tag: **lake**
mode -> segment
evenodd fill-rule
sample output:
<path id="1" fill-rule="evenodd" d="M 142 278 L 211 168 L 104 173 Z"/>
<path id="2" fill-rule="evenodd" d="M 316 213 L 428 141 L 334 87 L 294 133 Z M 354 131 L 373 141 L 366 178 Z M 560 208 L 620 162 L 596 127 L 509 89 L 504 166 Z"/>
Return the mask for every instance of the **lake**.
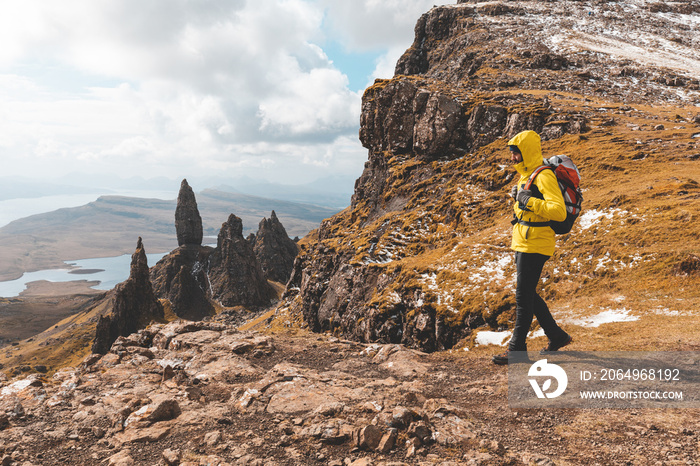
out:
<path id="1" fill-rule="evenodd" d="M 99 290 L 110 290 L 117 284 L 126 280 L 130 274 L 131 253 L 115 257 L 98 258 L 66 261 L 67 269 L 50 269 L 33 272 L 28 272 L 18 279 L 0 282 L 0 297 L 8 298 L 17 296 L 26 289 L 26 284 L 34 281 L 65 282 L 85 280 L 100 282 L 91 288 Z M 152 266 L 167 253 L 147 254 L 148 266 Z"/>

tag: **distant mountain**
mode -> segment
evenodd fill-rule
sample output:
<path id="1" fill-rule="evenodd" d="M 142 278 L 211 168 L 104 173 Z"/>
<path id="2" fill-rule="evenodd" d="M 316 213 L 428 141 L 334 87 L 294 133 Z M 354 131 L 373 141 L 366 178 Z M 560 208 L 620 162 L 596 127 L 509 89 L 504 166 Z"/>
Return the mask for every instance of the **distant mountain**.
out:
<path id="1" fill-rule="evenodd" d="M 17 220 L 0 229 L 0 242 L 3 246 L 0 250 L 0 279 L 4 280 L 19 277 L 23 272 L 61 266 L 64 260 L 73 260 L 82 258 L 115 256 L 132 252 L 134 241 L 141 235 L 147 253 L 166 252 L 174 249 L 177 245 L 174 223 L 175 200 L 166 200 L 135 198 L 120 196 L 102 196 L 95 201 L 80 207 L 62 209 Z M 290 236 L 302 236 L 318 226 L 322 220 L 331 216 L 341 210 L 331 208 L 213 190 L 206 190 L 196 195 L 202 219 L 205 236 L 211 236 L 210 241 L 214 242 L 219 229 L 231 213 L 241 217 L 245 236 L 257 231 L 259 222 L 274 210 Z"/>
<path id="2" fill-rule="evenodd" d="M 12 177 L 0 177 L 0 201 L 13 199 L 42 197 L 60 195 L 100 193 L 104 195 L 123 195 L 132 192 L 159 191 L 163 192 L 176 191 L 180 181 L 162 177 L 153 178 L 133 177 L 126 179 L 107 174 L 87 174 L 73 173 L 51 181 Z M 244 176 L 236 178 L 211 176 L 203 177 L 189 177 L 193 186 L 197 186 L 201 189 L 214 189 L 219 191 L 236 193 L 273 199 L 284 199 L 289 201 L 306 203 L 341 209 L 349 206 L 356 176 L 333 175 L 304 184 L 280 184 Z"/>
<path id="3" fill-rule="evenodd" d="M 234 185 L 226 184 L 216 186 L 215 189 L 220 191 L 241 193 L 278 199 L 285 199 L 296 202 L 308 203 L 336 208 L 343 208 L 349 206 L 355 179 L 337 176 L 303 185 L 284 185 L 258 181 L 250 179 L 242 180 Z"/>
<path id="4" fill-rule="evenodd" d="M 95 192 L 95 188 L 59 183 L 46 182 L 14 177 L 0 177 L 0 201 L 19 198 L 35 198 L 56 195 L 87 194 Z"/>

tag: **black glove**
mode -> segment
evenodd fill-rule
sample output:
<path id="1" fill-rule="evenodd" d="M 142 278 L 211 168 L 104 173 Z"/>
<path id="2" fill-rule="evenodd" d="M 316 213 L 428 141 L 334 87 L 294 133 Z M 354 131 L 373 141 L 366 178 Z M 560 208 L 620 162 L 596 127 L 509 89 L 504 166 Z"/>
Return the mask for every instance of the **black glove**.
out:
<path id="1" fill-rule="evenodd" d="M 516 199 L 517 200 L 519 204 L 519 208 L 522 210 L 530 210 L 527 208 L 527 204 L 532 196 L 532 192 L 529 190 L 525 190 L 523 189 L 518 192 Z"/>
<path id="2" fill-rule="evenodd" d="M 513 197 L 511 198 L 516 199 L 517 194 L 518 190 L 518 186 L 517 184 L 513 186 L 510 192 L 510 197 Z"/>

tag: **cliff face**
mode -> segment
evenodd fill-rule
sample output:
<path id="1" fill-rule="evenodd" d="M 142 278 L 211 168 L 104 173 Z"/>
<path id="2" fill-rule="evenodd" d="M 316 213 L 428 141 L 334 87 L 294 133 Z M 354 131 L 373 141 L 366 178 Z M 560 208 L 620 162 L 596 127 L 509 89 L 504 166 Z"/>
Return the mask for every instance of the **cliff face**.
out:
<path id="1" fill-rule="evenodd" d="M 181 246 L 162 258 L 151 270 L 151 278 L 156 295 L 169 301 L 172 312 L 179 317 L 190 320 L 202 320 L 204 317 L 214 315 L 215 308 L 207 293 L 209 289 L 209 280 L 206 270 L 213 248 L 204 246 L 191 245 Z"/>
<path id="2" fill-rule="evenodd" d="M 113 342 L 120 336 L 127 336 L 145 327 L 153 320 L 163 320 L 164 316 L 163 308 L 155 295 L 149 276 L 149 270 L 146 256 L 141 237 L 139 238 L 136 249 L 132 257 L 130 275 L 127 280 L 117 285 L 109 298 L 111 300 L 110 313 L 100 316 L 97 325 L 96 334 L 92 349 L 93 353 L 104 354 L 108 352 Z"/>
<path id="3" fill-rule="evenodd" d="M 212 293 L 212 297 L 227 307 L 236 306 L 261 307 L 269 305 L 275 296 L 275 291 L 268 283 L 254 253 L 252 244 L 245 239 L 242 234 L 242 220 L 231 213 L 228 220 L 222 225 L 218 237 L 216 249 L 211 257 L 209 275 Z"/>
<path id="4" fill-rule="evenodd" d="M 284 227 L 277 217 L 273 210 L 269 219 L 263 218 L 259 224 L 259 228 L 257 234 L 252 238 L 256 257 L 266 278 L 281 283 L 286 284 L 290 276 L 298 250 L 296 243 L 290 239 Z"/>
<path id="5" fill-rule="evenodd" d="M 687 175 L 697 172 L 697 102 L 700 65 L 694 55 L 698 45 L 693 19 L 682 16 L 698 13 L 693 2 L 679 2 L 659 8 L 642 2 L 532 2 L 464 3 L 434 8 L 417 21 L 415 41 L 398 62 L 394 79 L 377 81 L 363 93 L 360 138 L 369 155 L 363 173 L 357 181 L 350 209 L 322 223 L 316 233 L 305 239 L 280 309 L 302 316 L 305 324 L 315 331 L 327 330 L 361 341 L 399 342 L 426 350 L 450 348 L 463 339 L 468 345 L 478 328 L 505 328 L 512 322 L 514 305 L 510 235 L 511 199 L 506 195 L 516 174 L 507 161 L 506 140 L 525 129 L 541 133 L 545 155 L 569 154 L 577 163 L 584 179 L 584 207 L 593 218 L 659 218 L 656 209 L 686 210 L 697 201 L 698 186 Z M 633 224 L 609 226 L 602 238 L 585 217 L 572 234 L 560 238 L 558 251 L 550 264 L 557 263 L 557 275 L 548 270 L 543 293 L 557 305 L 557 297 L 564 303 L 571 293 L 594 292 L 602 276 L 620 286 L 633 288 L 640 276 L 660 287 L 680 262 L 695 253 L 687 244 L 671 244 L 666 236 Z M 651 203 L 643 189 L 665 183 L 677 179 L 667 193 L 683 197 L 684 208 L 658 194 Z M 661 175 L 656 164 L 675 164 Z M 622 183 L 627 187 L 623 196 L 613 190 Z M 619 261 L 620 267 L 598 267 Z M 652 255 L 665 265 L 653 264 Z"/>

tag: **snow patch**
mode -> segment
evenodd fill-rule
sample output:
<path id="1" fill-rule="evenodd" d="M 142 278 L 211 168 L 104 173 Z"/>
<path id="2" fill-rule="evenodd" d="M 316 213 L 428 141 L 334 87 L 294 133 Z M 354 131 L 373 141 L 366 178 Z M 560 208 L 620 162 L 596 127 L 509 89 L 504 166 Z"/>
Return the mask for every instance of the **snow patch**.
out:
<path id="1" fill-rule="evenodd" d="M 29 378 L 27 379 L 20 380 L 9 385 L 3 388 L 0 394 L 4 396 L 15 394 L 25 389 L 31 385 L 34 381 L 33 379 Z"/>
<path id="2" fill-rule="evenodd" d="M 611 220 L 616 212 L 621 212 L 620 209 L 615 209 L 605 212 L 607 211 L 593 209 L 585 212 L 579 217 L 579 223 L 580 227 L 584 230 L 589 228 L 598 223 L 602 217 Z"/>
<path id="3" fill-rule="evenodd" d="M 510 337 L 511 333 L 510 331 L 503 331 L 499 332 L 493 331 L 481 331 L 477 333 L 475 341 L 475 346 L 490 345 L 504 346 L 505 340 Z"/>
<path id="4" fill-rule="evenodd" d="M 618 309 L 608 309 L 594 316 L 568 320 L 568 323 L 581 326 L 583 327 L 594 328 L 598 327 L 603 324 L 622 322 L 630 322 L 639 320 L 639 317 L 630 315 L 630 310 L 623 308 Z"/>
<path id="5" fill-rule="evenodd" d="M 471 274 L 469 278 L 471 283 L 478 283 L 488 281 L 490 282 L 495 281 L 501 281 L 505 279 L 505 268 L 509 266 L 512 262 L 512 255 L 505 255 L 498 260 L 484 262 L 486 263 L 477 269 L 475 273 Z"/>

